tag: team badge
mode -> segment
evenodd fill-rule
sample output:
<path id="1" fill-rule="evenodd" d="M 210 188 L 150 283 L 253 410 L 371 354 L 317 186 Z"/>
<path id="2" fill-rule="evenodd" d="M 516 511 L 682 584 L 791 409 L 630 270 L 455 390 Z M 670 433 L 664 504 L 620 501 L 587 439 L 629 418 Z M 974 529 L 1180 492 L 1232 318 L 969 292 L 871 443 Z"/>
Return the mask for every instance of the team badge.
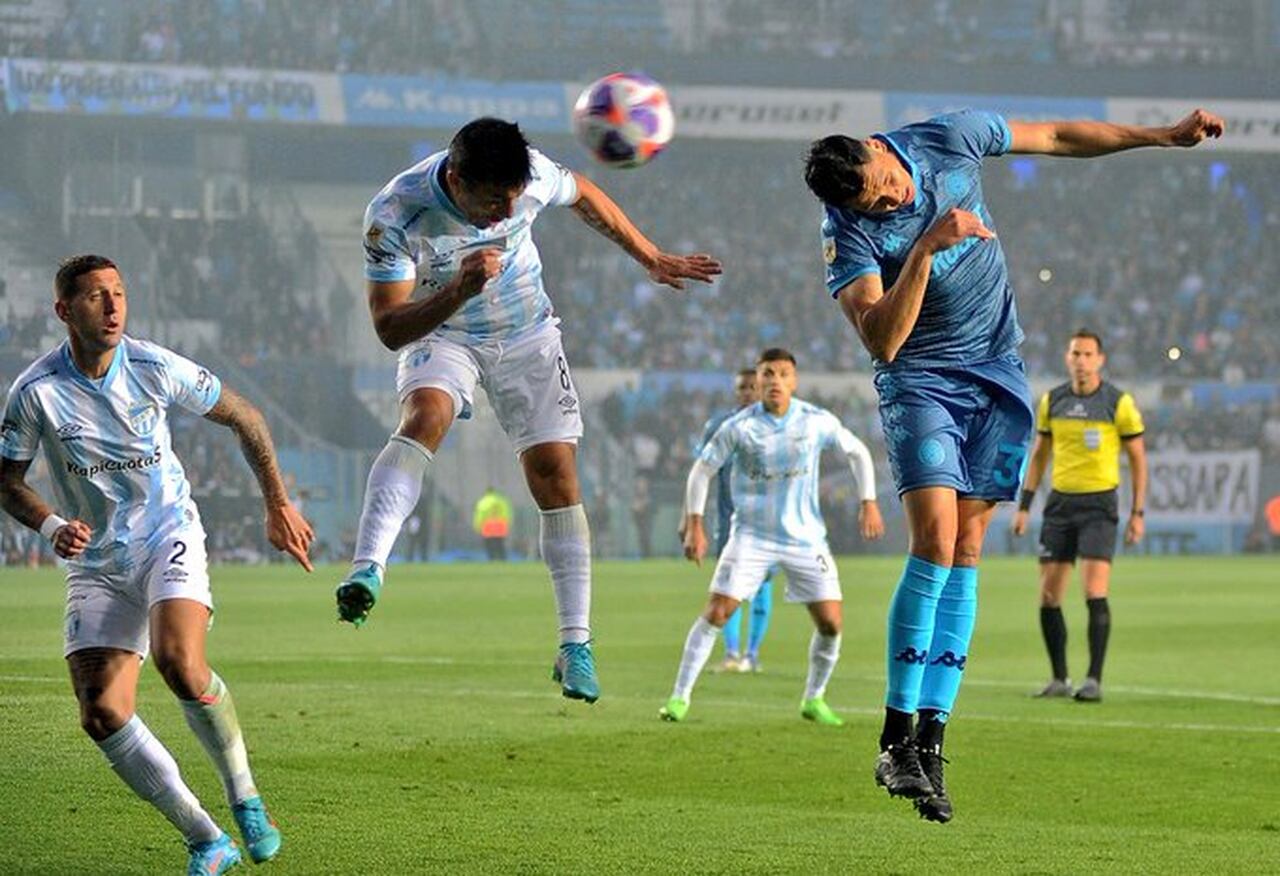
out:
<path id="1" fill-rule="evenodd" d="M 829 265 L 834 264 L 837 256 L 837 248 L 835 238 L 823 238 L 823 256 L 825 263 Z"/>
<path id="2" fill-rule="evenodd" d="M 150 401 L 137 402 L 129 408 L 127 414 L 131 428 L 137 435 L 150 435 L 158 422 L 158 410 L 155 404 Z"/>

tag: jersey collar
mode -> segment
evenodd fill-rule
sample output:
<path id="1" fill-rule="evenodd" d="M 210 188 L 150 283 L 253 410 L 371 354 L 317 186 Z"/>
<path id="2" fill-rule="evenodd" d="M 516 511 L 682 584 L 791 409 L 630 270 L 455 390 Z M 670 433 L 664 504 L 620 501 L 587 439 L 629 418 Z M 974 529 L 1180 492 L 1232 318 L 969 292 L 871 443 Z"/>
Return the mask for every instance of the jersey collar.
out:
<path id="1" fill-rule="evenodd" d="M 447 169 L 448 157 L 447 155 L 439 161 L 437 166 L 430 175 L 431 188 L 440 204 L 454 217 L 465 224 L 470 224 L 453 201 L 445 187 L 443 180 Z"/>
<path id="2" fill-rule="evenodd" d="M 92 379 L 83 373 L 75 362 L 71 354 L 69 340 L 62 342 L 62 356 L 65 364 L 73 379 L 82 386 L 94 392 L 105 392 L 111 385 L 117 374 L 121 369 L 125 357 L 124 346 L 124 337 L 117 346 L 108 370 L 102 378 L 97 380 Z"/>

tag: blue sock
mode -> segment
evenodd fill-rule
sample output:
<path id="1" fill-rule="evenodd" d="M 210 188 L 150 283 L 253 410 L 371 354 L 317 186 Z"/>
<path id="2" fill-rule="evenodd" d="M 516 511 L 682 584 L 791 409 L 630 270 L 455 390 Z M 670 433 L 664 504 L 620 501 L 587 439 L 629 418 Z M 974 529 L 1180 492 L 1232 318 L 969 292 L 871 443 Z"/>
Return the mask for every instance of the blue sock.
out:
<path id="1" fill-rule="evenodd" d="M 948 567 L 940 566 L 914 556 L 908 556 L 904 571 L 891 602 L 888 621 L 887 676 L 886 707 L 911 715 L 916 711 L 930 647 L 934 633 L 934 623 L 940 595 L 951 571 Z"/>
<path id="2" fill-rule="evenodd" d="M 772 575 L 770 574 L 764 581 L 751 602 L 751 611 L 747 653 L 754 660 L 758 657 L 759 649 L 769 625 L 772 611 Z"/>
<path id="3" fill-rule="evenodd" d="M 743 612 L 740 602 L 727 620 L 723 628 L 723 638 L 726 655 L 737 657 L 741 655 L 740 647 L 741 643 L 741 623 Z"/>
<path id="4" fill-rule="evenodd" d="M 953 567 L 938 602 L 934 632 L 929 651 L 930 659 L 925 670 L 918 707 L 922 710 L 933 710 L 937 712 L 936 720 L 945 722 L 954 705 L 961 683 L 976 619 L 978 571 L 976 567 Z"/>

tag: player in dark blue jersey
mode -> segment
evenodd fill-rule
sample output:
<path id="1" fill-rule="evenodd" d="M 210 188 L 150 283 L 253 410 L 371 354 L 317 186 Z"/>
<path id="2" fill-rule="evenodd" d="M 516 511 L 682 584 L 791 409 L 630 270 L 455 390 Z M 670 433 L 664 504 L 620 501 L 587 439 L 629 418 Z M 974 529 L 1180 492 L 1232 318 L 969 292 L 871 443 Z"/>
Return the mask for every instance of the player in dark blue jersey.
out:
<path id="1" fill-rule="evenodd" d="M 1138 127 L 1090 121 L 1008 122 L 998 114 L 970 110 L 947 114 L 862 140 L 834 134 L 813 143 L 807 160 L 805 182 L 827 207 L 821 234 L 828 287 L 875 361 L 875 380 L 892 469 L 910 527 L 909 557 L 889 610 L 886 711 L 875 778 L 891 795 L 911 797 L 922 817 L 945 823 L 953 811 L 943 783 L 942 736 L 958 691 L 976 615 L 977 567 L 984 536 L 996 503 L 1016 498 L 1035 417 L 1017 348 L 1022 339 L 1004 257 L 983 198 L 979 168 L 984 158 L 1012 152 L 1089 158 L 1144 146 L 1190 146 L 1223 133 L 1223 119 L 1199 109 L 1169 127 Z"/>

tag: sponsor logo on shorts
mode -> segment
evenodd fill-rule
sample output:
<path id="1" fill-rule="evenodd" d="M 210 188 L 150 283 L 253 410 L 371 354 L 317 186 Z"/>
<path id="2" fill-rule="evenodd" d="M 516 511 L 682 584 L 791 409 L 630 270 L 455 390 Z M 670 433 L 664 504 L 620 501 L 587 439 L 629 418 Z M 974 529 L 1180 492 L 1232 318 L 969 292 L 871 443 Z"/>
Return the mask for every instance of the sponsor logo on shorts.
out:
<path id="1" fill-rule="evenodd" d="M 908 647 L 893 657 L 895 662 L 901 662 L 909 664 L 924 665 L 927 663 L 927 650 L 918 651 L 913 647 Z"/>
<path id="2" fill-rule="evenodd" d="M 935 438 L 926 438 L 920 445 L 917 452 L 918 459 L 922 464 L 933 467 L 939 466 L 944 463 L 946 456 L 945 450 L 941 442 Z"/>
<path id="3" fill-rule="evenodd" d="M 106 460 L 86 466 L 82 466 L 70 461 L 66 461 L 66 469 L 69 474 L 87 478 L 91 478 L 103 472 L 125 472 L 149 469 L 159 464 L 162 458 L 162 453 L 159 449 L 152 454 L 142 457 L 125 460 Z"/>
<path id="4" fill-rule="evenodd" d="M 929 663 L 933 666 L 941 666 L 955 668 L 960 671 L 964 670 L 967 659 L 967 655 L 958 657 L 952 651 L 947 650 L 940 656 Z"/>

